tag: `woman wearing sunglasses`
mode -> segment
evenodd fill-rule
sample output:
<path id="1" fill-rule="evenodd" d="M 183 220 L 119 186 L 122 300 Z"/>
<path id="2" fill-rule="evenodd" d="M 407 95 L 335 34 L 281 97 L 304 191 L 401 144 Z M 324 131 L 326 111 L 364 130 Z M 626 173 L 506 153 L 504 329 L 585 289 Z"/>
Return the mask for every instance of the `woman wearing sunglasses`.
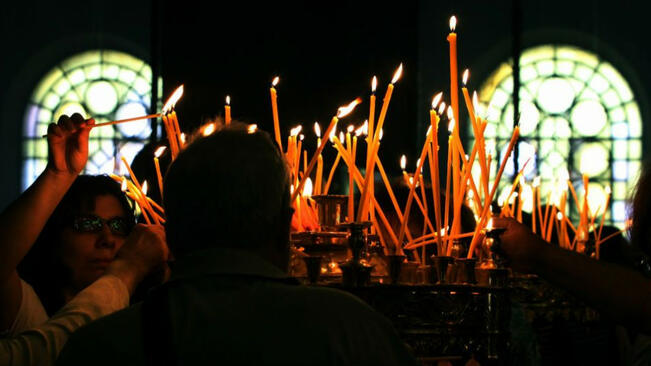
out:
<path id="1" fill-rule="evenodd" d="M 136 225 L 132 209 L 117 183 L 104 176 L 79 176 L 88 158 L 88 137 L 92 120 L 85 121 L 78 113 L 70 117 L 62 116 L 57 123 L 48 126 L 48 163 L 46 169 L 24 193 L 0 214 L 0 331 L 5 338 L 32 328 L 27 333 L 36 338 L 36 345 L 13 351 L 29 359 L 31 364 L 40 359 L 39 364 L 51 363 L 71 332 L 96 318 L 128 306 L 129 298 L 140 281 L 148 274 L 157 269 L 165 268 L 168 252 L 162 227 L 151 225 Z"/>

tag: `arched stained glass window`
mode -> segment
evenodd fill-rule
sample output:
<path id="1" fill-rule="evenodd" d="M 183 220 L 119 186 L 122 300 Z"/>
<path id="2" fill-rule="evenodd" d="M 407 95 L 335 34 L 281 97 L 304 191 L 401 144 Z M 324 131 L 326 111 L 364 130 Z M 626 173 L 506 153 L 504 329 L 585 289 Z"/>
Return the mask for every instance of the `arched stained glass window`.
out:
<path id="1" fill-rule="evenodd" d="M 542 180 L 541 191 L 544 202 L 557 178 L 564 176 L 567 169 L 581 201 L 583 194 L 582 174 L 588 174 L 591 183 L 588 188 L 588 201 L 592 212 L 603 211 L 608 189 L 612 189 L 611 208 L 607 214 L 606 221 L 623 227 L 626 217 L 626 198 L 634 184 L 640 168 L 642 125 L 640 112 L 633 93 L 627 82 L 612 65 L 592 53 L 573 46 L 561 45 L 544 45 L 525 50 L 521 57 L 520 119 L 519 168 L 530 159 L 525 171 L 528 180 L 539 174 Z M 511 65 L 504 63 L 481 86 L 479 96 L 488 123 L 485 135 L 488 146 L 500 152 L 500 161 L 511 135 L 513 123 L 513 81 Z M 514 167 L 511 161 L 506 168 L 501 190 L 509 183 L 508 177 L 515 177 Z M 576 216 L 576 209 L 571 205 L 570 215 Z M 496 165 L 495 161 L 491 170 L 495 176 Z"/>
<path id="2" fill-rule="evenodd" d="M 42 136 L 47 133 L 47 124 L 57 121 L 61 114 L 71 115 L 77 111 L 86 118 L 93 117 L 97 123 L 113 120 L 146 115 L 149 109 L 151 97 L 152 74 L 150 66 L 142 60 L 125 53 L 111 50 L 91 50 L 73 56 L 63 61 L 50 70 L 41 80 L 34 90 L 27 108 L 25 117 L 23 151 L 23 174 L 22 185 L 25 190 L 44 169 L 47 161 L 47 141 Z M 91 174 L 110 173 L 116 171 L 122 164 L 114 164 L 123 156 L 130 162 L 139 151 L 151 134 L 149 119 L 140 121 L 91 129 L 89 145 L 89 158 L 84 172 Z"/>

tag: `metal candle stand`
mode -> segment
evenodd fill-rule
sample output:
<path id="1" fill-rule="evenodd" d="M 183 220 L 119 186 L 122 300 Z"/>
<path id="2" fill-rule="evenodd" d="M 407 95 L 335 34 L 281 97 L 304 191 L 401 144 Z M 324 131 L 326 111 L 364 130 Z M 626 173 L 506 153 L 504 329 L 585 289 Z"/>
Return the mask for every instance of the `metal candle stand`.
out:
<path id="1" fill-rule="evenodd" d="M 365 231 L 371 226 L 371 222 L 351 222 L 353 223 L 339 224 L 340 228 L 349 230 L 348 245 L 352 252 L 352 258 L 345 262 L 338 264 L 342 271 L 342 284 L 346 287 L 356 287 L 369 285 L 370 281 L 370 275 L 373 267 L 361 261 L 361 254 L 367 243 L 367 239 Z"/>

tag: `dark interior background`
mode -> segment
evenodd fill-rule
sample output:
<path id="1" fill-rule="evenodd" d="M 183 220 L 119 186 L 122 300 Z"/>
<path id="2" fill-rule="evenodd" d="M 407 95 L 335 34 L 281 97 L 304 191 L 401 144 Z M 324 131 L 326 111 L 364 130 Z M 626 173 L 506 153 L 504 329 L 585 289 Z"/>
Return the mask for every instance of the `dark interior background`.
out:
<path id="1" fill-rule="evenodd" d="M 406 1 L 389 3 L 380 1 L 336 1 L 308 3 L 235 1 L 224 2 L 116 1 L 26 1 L 5 3 L 0 13 L 1 25 L 0 40 L 4 52 L 0 60 L 0 144 L 2 178 L 0 182 L 0 207 L 4 207 L 19 194 L 21 174 L 21 143 L 23 116 L 30 94 L 40 79 L 54 64 L 80 51 L 95 48 L 111 48 L 131 53 L 158 66 L 164 80 L 164 97 L 181 82 L 186 86 L 186 95 L 177 108 L 183 129 L 197 127 L 203 118 L 222 113 L 224 95 L 231 95 L 234 118 L 257 124 L 263 129 L 272 130 L 269 88 L 272 77 L 279 75 L 279 111 L 283 132 L 300 123 L 304 124 L 307 145 L 316 144 L 311 133 L 313 121 L 327 123 L 339 106 L 359 96 L 367 102 L 372 75 L 379 76 L 378 111 L 387 84 L 399 63 L 404 63 L 404 75 L 396 86 L 386 123 L 381 155 L 387 169 L 398 174 L 398 158 L 404 152 L 414 164 L 427 121 L 431 96 L 442 89 L 448 95 L 449 82 L 447 36 L 449 15 L 456 14 L 459 19 L 459 69 L 471 68 L 471 87 L 477 87 L 498 63 L 512 56 L 512 39 L 514 19 L 521 21 L 521 47 L 550 42 L 574 44 L 596 52 L 615 65 L 629 81 L 640 104 L 645 128 L 649 119 L 647 87 L 651 79 L 648 69 L 651 52 L 647 46 L 648 3 L 632 1 L 589 1 L 531 0 L 518 3 L 522 12 L 514 12 L 514 1 Z M 365 103 L 342 124 L 361 123 L 366 117 L 369 106 Z M 648 155 L 648 134 L 645 129 L 644 156 Z"/>

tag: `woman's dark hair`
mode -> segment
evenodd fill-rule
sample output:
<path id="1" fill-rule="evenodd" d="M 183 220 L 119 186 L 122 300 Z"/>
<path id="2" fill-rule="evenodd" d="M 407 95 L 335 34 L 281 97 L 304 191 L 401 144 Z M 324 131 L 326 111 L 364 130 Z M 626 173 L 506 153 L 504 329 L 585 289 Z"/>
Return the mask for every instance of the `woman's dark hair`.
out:
<path id="1" fill-rule="evenodd" d="M 73 217 L 85 210 L 94 210 L 96 196 L 110 195 L 116 198 L 126 213 L 129 223 L 135 223 L 133 207 L 121 190 L 120 184 L 105 175 L 80 175 L 73 183 L 46 223 L 37 240 L 18 267 L 19 276 L 33 287 L 50 316 L 61 308 L 64 304 L 62 289 L 69 280 L 70 274 L 56 254 L 61 245 L 61 234 L 64 228 L 71 225 Z"/>

